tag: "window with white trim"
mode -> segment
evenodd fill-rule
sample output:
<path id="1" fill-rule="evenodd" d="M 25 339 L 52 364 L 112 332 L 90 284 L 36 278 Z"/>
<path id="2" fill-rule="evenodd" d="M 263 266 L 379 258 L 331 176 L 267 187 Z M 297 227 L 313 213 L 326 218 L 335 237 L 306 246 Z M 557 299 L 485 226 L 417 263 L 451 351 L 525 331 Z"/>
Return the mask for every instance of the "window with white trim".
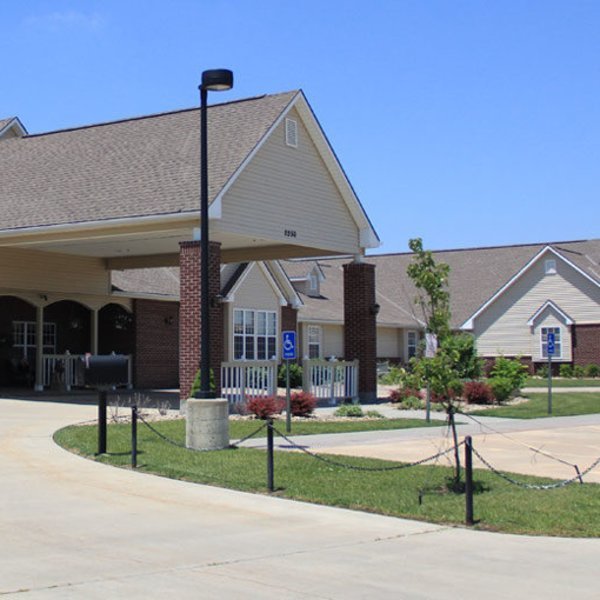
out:
<path id="1" fill-rule="evenodd" d="M 555 351 L 552 356 L 555 358 L 559 358 L 562 356 L 561 327 L 542 327 L 540 332 L 541 336 L 541 354 L 543 358 L 548 358 L 548 333 L 554 333 L 554 343 Z"/>
<path id="2" fill-rule="evenodd" d="M 409 330 L 407 333 L 407 361 L 411 358 L 416 356 L 417 352 L 418 342 L 418 337 L 417 332 L 413 330 Z"/>
<path id="3" fill-rule="evenodd" d="M 27 357 L 29 351 L 35 352 L 36 346 L 36 322 L 28 321 L 13 321 L 13 347 L 21 349 L 23 357 Z M 56 324 L 47 322 L 43 324 L 43 352 L 51 354 L 55 353 L 56 345 Z"/>
<path id="4" fill-rule="evenodd" d="M 240 309 L 234 309 L 233 330 L 233 360 L 269 360 L 277 356 L 277 315 L 275 311 L 271 311 Z"/>
<path id="5" fill-rule="evenodd" d="M 316 359 L 321 357 L 322 330 L 321 326 L 308 325 L 308 329 L 307 334 L 308 355 L 309 359 Z"/>

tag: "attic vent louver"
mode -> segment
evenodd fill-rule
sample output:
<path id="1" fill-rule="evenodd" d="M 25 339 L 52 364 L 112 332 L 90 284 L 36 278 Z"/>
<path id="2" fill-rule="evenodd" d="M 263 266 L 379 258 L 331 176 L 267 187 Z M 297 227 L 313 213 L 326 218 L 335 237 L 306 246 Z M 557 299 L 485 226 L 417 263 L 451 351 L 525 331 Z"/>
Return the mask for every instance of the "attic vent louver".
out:
<path id="1" fill-rule="evenodd" d="M 286 145 L 294 148 L 298 148 L 298 130 L 297 121 L 293 119 L 285 118 L 285 141 Z"/>
<path id="2" fill-rule="evenodd" d="M 557 273 L 556 263 L 556 259 L 547 259 L 545 262 L 545 274 L 548 275 L 553 275 Z"/>

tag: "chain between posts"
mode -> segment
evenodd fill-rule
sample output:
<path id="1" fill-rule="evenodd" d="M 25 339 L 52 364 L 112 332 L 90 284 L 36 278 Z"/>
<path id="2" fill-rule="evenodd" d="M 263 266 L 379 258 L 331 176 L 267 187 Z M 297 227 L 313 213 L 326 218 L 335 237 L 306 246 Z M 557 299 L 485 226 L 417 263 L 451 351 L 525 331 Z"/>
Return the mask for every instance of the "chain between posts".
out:
<path id="1" fill-rule="evenodd" d="M 436 454 L 414 462 L 385 467 L 366 467 L 344 463 L 330 459 L 312 452 L 303 447 L 298 445 L 273 426 L 273 431 L 289 443 L 292 448 L 299 450 L 308 455 L 318 460 L 332 465 L 351 470 L 377 472 L 399 470 L 420 465 L 455 451 L 454 445 L 445 450 L 441 451 Z M 457 447 L 463 446 L 464 442 L 460 442 Z"/>
<path id="2" fill-rule="evenodd" d="M 138 419 L 149 429 L 156 435 L 171 445 L 181 448 L 201 452 L 207 451 L 193 448 L 188 448 L 186 445 L 171 439 L 159 431 L 154 427 L 138 412 Z M 229 445 L 230 448 L 237 448 L 241 444 L 261 432 L 267 425 L 266 421 L 263 425 L 248 435 L 234 443 Z"/>
<path id="3" fill-rule="evenodd" d="M 541 448 L 537 448 L 523 442 L 514 439 L 503 432 L 499 431 L 477 419 L 471 415 L 464 412 L 460 414 L 472 420 L 479 425 L 482 429 L 484 428 L 495 434 L 499 435 L 512 442 L 518 445 L 524 446 L 534 453 L 543 455 L 562 464 L 573 467 L 579 474 L 579 470 L 577 465 L 555 456 L 546 451 L 542 450 Z"/>
<path id="4" fill-rule="evenodd" d="M 525 489 L 540 490 L 546 490 L 564 487 L 578 481 L 583 485 L 583 476 L 591 471 L 600 464 L 600 456 L 586 469 L 582 472 L 578 472 L 574 477 L 561 481 L 550 484 L 529 484 L 515 479 L 493 467 L 475 448 L 471 448 L 473 452 L 482 463 L 492 472 L 499 477 L 514 485 Z"/>

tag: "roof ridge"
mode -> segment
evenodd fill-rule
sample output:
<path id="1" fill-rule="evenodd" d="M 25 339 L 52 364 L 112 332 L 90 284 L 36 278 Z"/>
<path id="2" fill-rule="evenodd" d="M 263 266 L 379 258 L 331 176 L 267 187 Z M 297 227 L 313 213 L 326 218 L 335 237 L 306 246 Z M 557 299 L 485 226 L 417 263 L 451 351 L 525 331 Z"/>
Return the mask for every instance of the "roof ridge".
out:
<path id="1" fill-rule="evenodd" d="M 199 106 L 177 109 L 173 110 L 112 120 L 65 128 L 32 134 L 27 134 L 24 138 L 42 137 L 61 133 L 65 133 L 106 126 L 161 117 L 200 110 Z M 273 94 L 263 94 L 255 96 L 237 99 L 208 105 L 208 108 L 212 108 L 235 104 L 260 100 L 269 97 L 274 97 L 297 93 L 300 90 L 291 90 L 286 92 L 281 92 Z"/>
<path id="2" fill-rule="evenodd" d="M 583 243 L 587 242 L 600 241 L 599 239 L 591 238 L 593 239 L 582 239 L 561 241 L 543 242 L 535 242 L 515 244 L 510 244 L 486 246 L 481 246 L 456 248 L 436 249 L 430 251 L 434 253 L 451 252 L 460 252 L 486 250 L 533 247 L 538 246 L 555 246 L 565 244 Z M 381 253 L 367 254 L 365 258 L 371 258 L 387 256 L 393 256 L 412 255 L 413 253 L 409 251 L 404 252 L 399 252 Z"/>

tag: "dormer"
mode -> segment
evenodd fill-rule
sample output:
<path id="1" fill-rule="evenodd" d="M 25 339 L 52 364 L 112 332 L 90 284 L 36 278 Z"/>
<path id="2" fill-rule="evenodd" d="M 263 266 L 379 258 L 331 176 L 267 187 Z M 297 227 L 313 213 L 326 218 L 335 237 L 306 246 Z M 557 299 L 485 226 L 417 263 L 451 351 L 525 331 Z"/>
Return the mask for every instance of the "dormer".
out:
<path id="1" fill-rule="evenodd" d="M 22 124 L 18 118 L 19 117 L 11 117 L 13 118 L 0 119 L 0 140 L 11 139 L 11 138 L 27 136 L 27 132 Z"/>
<path id="2" fill-rule="evenodd" d="M 321 269 L 317 263 L 310 263 L 306 266 L 310 268 L 306 273 L 299 275 L 291 276 L 290 280 L 297 291 L 311 297 L 321 297 L 320 284 L 325 278 Z"/>

